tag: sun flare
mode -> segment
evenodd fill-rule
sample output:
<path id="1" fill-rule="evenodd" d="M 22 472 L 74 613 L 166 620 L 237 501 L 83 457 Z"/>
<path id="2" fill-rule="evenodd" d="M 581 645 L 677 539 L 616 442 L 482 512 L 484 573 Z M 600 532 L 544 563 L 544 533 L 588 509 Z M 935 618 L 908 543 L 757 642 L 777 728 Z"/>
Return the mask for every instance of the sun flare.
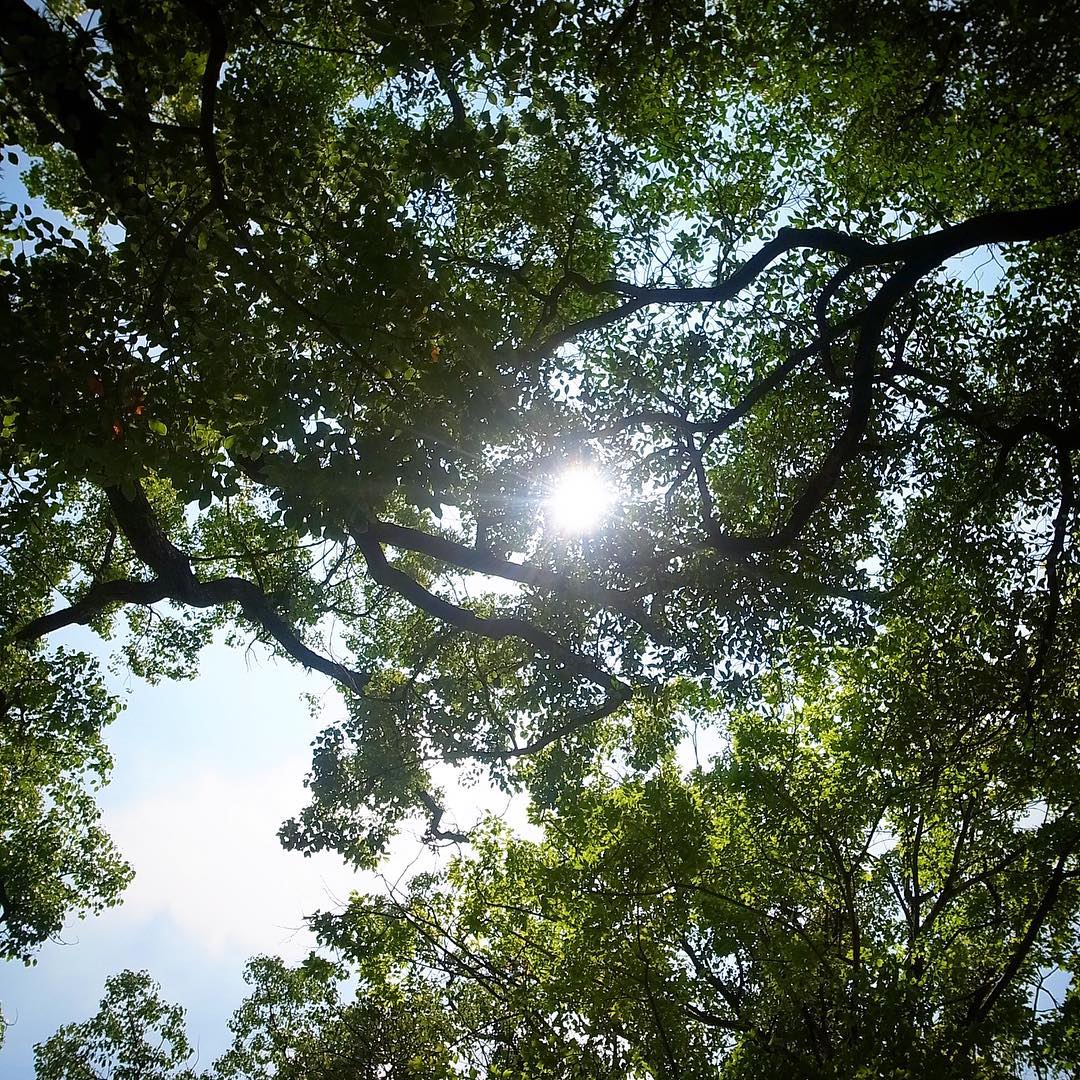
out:
<path id="1" fill-rule="evenodd" d="M 608 483 L 596 469 L 586 466 L 575 466 L 568 469 L 555 480 L 547 501 L 549 519 L 560 532 L 578 534 L 590 532 L 596 528 L 607 514 L 613 500 L 613 494 Z"/>

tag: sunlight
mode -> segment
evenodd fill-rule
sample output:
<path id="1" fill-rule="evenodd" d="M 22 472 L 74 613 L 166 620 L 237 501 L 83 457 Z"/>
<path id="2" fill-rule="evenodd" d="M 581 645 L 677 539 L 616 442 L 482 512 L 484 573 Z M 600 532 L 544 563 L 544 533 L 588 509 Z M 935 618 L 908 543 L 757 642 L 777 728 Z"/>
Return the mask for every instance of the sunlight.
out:
<path id="1" fill-rule="evenodd" d="M 607 513 L 613 500 L 613 493 L 603 476 L 594 468 L 580 465 L 569 468 L 556 479 L 547 501 L 549 519 L 559 531 L 566 533 L 586 533 L 594 530 Z"/>

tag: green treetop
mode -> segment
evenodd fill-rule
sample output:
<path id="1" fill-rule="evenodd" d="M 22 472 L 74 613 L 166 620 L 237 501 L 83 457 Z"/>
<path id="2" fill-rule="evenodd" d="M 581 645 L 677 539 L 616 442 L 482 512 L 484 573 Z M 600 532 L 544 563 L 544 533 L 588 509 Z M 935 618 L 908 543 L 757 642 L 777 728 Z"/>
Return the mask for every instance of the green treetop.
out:
<path id="1" fill-rule="evenodd" d="M 1038 980 L 1074 962 L 1077 856 L 1075 453 L 1080 446 L 1077 37 L 1074 5 L 874 3 L 440 2 L 120 0 L 93 7 L 0 0 L 3 133 L 29 190 L 47 209 L 6 208 L 0 367 L 4 648 L 28 706 L 105 717 L 98 684 L 46 650 L 49 634 L 76 623 L 113 635 L 134 672 L 149 678 L 190 676 L 211 633 L 258 642 L 335 682 L 348 716 L 316 741 L 307 807 L 281 830 L 285 845 L 374 866 L 406 815 L 424 814 L 432 840 L 475 841 L 448 875 L 318 921 L 361 989 L 354 1005 L 325 967 L 252 969 L 258 992 L 299 1000 L 296 1025 L 253 1038 L 264 1013 L 247 1004 L 229 1067 L 237 1075 L 374 1075 L 708 1075 L 1007 1075 L 1068 1065 L 1074 999 L 1055 1005 Z M 18 956 L 55 929 L 58 914 L 114 901 L 126 873 L 82 806 L 53 858 L 3 854 L 4 922 Z M 468 839 L 446 826 L 430 767 L 446 762 L 528 795 L 544 839 L 531 844 L 492 828 Z M 573 469 L 603 478 L 612 505 L 588 534 L 557 525 L 550 495 Z M 82 746 L 27 787 L 28 815 L 47 813 L 49 783 L 75 784 L 99 751 Z M 723 749 L 691 770 L 679 765 L 700 728 Z M 27 930 L 7 913 L 36 910 Z"/>

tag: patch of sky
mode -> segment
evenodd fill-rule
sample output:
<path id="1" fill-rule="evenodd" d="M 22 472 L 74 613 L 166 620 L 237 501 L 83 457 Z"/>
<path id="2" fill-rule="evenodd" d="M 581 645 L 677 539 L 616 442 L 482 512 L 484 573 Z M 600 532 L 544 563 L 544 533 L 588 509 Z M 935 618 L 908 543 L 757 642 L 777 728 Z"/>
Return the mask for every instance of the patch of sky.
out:
<path id="1" fill-rule="evenodd" d="M 340 907 L 354 890 L 385 891 L 387 883 L 444 865 L 457 847 L 430 848 L 422 839 L 426 822 L 414 818 L 395 843 L 381 874 L 357 873 L 331 852 L 307 857 L 281 849 L 276 833 L 281 823 L 306 802 L 302 781 L 310 765 L 309 744 L 322 728 L 345 715 L 340 698 L 324 678 L 270 658 L 259 647 L 242 651 L 214 642 L 203 651 L 197 680 L 152 686 L 130 676 L 111 675 L 110 684 L 128 706 L 105 734 L 115 760 L 114 780 L 99 795 L 104 825 L 137 873 L 121 905 L 96 917 L 67 923 L 60 937 L 44 946 L 34 968 L 10 963 L 0 968 L 0 1003 L 10 1025 L 0 1055 L 0 1074 L 11 1080 L 31 1080 L 33 1047 L 62 1024 L 94 1014 L 105 978 L 125 968 L 146 969 L 163 984 L 165 996 L 184 1005 L 204 1065 L 228 1045 L 226 1021 L 243 997 L 242 966 L 255 953 L 276 953 L 295 963 L 315 944 L 303 921 L 311 912 Z M 434 781 L 443 790 L 444 828 L 471 830 L 490 816 L 503 820 L 520 835 L 537 837 L 521 799 L 473 785 L 446 766 L 435 770 Z M 70 630 L 49 642 L 107 657 L 103 644 L 87 630 Z M 310 711 L 302 700 L 312 694 L 319 707 Z"/>

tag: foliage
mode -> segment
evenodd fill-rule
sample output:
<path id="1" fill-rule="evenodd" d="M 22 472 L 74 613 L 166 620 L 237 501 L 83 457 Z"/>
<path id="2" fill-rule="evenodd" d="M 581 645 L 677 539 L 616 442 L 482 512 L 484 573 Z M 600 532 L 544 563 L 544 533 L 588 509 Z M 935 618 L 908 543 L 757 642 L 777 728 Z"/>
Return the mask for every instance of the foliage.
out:
<path id="1" fill-rule="evenodd" d="M 98 824 L 100 816 L 91 791 L 106 781 L 112 762 L 101 731 L 115 716 L 117 706 L 106 694 L 91 658 L 59 649 L 51 657 L 36 659 L 7 647 L 0 690 L 0 868 L 0 957 L 31 962 L 35 949 L 48 938 L 58 934 L 68 913 L 94 911 L 117 903 L 132 874 Z"/>
<path id="2" fill-rule="evenodd" d="M 98 1014 L 84 1023 L 66 1025 L 35 1050 L 36 1075 L 43 1080 L 92 1080 L 103 1075 L 120 1080 L 194 1080 L 195 1073 L 184 1064 L 194 1057 L 184 1029 L 183 1010 L 162 1000 L 159 988 L 146 972 L 125 971 L 108 979 Z"/>
<path id="3" fill-rule="evenodd" d="M 354 1077 L 358 1080 L 453 1077 L 452 1056 L 444 1040 L 449 1036 L 439 1008 L 441 1001 L 435 993 L 410 993 L 388 986 L 382 994 L 360 994 L 349 1002 L 339 990 L 342 968 L 314 956 L 293 969 L 274 958 L 260 957 L 249 963 L 247 978 L 254 988 L 229 1025 L 234 1035 L 234 1045 L 215 1063 L 211 1075 L 222 1080 L 254 1080 L 271 1074 L 284 1080 L 318 1077 Z"/>
<path id="4" fill-rule="evenodd" d="M 1057 1005 L 1041 980 L 1075 967 L 1078 855 L 1076 513 L 1078 265 L 1077 22 L 1073 5 L 1000 2 L 657 3 L 104 0 L 90 12 L 2 0 L 4 141 L 36 203 L 6 209 L 0 330 L 10 345 L 0 367 L 4 649 L 42 703 L 106 701 L 42 642 L 72 624 L 119 636 L 122 658 L 144 678 L 188 677 L 210 632 L 262 644 L 334 681 L 348 718 L 316 741 L 308 807 L 281 829 L 286 847 L 337 850 L 358 867 L 375 867 L 405 819 L 423 814 L 431 841 L 473 845 L 442 875 L 316 921 L 343 964 L 255 962 L 225 1075 L 743 1076 L 1006 1075 L 1070 1068 L 1076 994 Z M 55 918 L 114 898 L 123 876 L 82 795 L 64 855 L 34 868 Z M 529 797 L 541 840 L 447 826 L 432 770 L 445 764 Z M 614 511 L 588 536 L 559 531 L 545 506 L 569 467 L 596 469 L 615 493 Z M 34 822 L 49 816 L 46 773 L 26 799 Z M 714 750 L 686 764 L 694 737 Z"/>

